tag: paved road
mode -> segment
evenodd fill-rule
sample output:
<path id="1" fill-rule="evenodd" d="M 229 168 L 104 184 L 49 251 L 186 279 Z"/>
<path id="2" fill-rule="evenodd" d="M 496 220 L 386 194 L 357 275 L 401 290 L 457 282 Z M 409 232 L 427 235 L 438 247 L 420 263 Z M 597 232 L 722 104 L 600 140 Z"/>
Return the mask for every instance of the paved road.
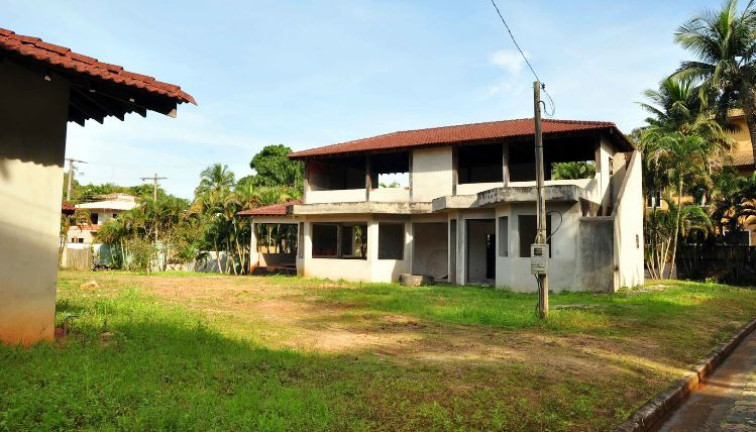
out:
<path id="1" fill-rule="evenodd" d="M 756 330 L 742 342 L 701 388 L 694 392 L 675 414 L 661 427 L 660 431 L 671 432 L 671 431 L 690 432 L 701 431 L 756 432 Z"/>

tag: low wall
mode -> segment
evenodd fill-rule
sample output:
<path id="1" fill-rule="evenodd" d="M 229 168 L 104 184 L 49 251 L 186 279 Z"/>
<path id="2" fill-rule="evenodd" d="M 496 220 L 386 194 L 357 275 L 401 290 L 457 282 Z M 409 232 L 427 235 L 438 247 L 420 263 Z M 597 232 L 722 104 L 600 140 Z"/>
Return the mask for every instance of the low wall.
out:
<path id="1" fill-rule="evenodd" d="M 591 218 L 581 218 L 579 224 L 578 247 L 578 260 L 579 278 L 582 288 L 587 291 L 610 292 L 614 291 L 614 220 L 610 217 L 595 217 Z"/>

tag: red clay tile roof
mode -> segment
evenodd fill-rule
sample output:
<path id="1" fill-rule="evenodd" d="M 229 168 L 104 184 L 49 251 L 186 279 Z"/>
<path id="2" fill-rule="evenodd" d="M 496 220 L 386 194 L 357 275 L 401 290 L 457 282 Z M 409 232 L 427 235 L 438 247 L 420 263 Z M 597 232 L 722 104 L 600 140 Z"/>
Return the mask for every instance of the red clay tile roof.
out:
<path id="1" fill-rule="evenodd" d="M 504 138 L 526 138 L 534 135 L 534 119 L 516 119 L 511 120 L 459 125 L 416 130 L 402 131 L 306 150 L 291 153 L 289 157 L 293 159 L 303 159 L 309 157 L 364 152 L 377 150 L 398 149 Z M 603 131 L 611 135 L 621 148 L 627 151 L 632 150 L 632 145 L 617 128 L 615 124 L 610 122 L 580 121 L 544 119 L 542 125 L 544 137 L 555 136 L 562 134 Z"/>
<path id="2" fill-rule="evenodd" d="M 27 57 L 72 71 L 115 83 L 137 88 L 153 93 L 167 96 L 179 102 L 188 102 L 196 105 L 194 98 L 185 92 L 178 86 L 158 81 L 152 77 L 127 71 L 121 66 L 101 62 L 94 58 L 73 52 L 70 48 L 44 42 L 40 38 L 19 35 L 9 30 L 0 28 L 0 48 Z"/>
<path id="3" fill-rule="evenodd" d="M 61 205 L 61 209 L 62 213 L 67 214 L 72 214 L 74 213 L 76 209 L 75 205 L 64 202 Z"/>
<path id="4" fill-rule="evenodd" d="M 99 229 L 103 226 L 100 224 L 95 225 L 93 224 L 84 224 L 80 225 L 75 225 L 76 228 L 83 231 L 99 231 Z"/>
<path id="5" fill-rule="evenodd" d="M 286 216 L 288 208 L 294 205 L 302 204 L 302 200 L 294 200 L 284 203 L 271 205 L 263 207 L 255 208 L 250 209 L 241 211 L 236 213 L 237 216 L 247 217 L 258 216 Z"/>

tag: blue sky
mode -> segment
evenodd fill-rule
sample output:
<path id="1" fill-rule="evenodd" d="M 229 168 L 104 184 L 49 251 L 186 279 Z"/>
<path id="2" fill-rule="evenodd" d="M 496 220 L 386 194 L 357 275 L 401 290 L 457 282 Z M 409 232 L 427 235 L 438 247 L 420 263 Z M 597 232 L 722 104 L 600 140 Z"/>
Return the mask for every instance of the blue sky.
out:
<path id="1" fill-rule="evenodd" d="M 151 112 L 146 119 L 132 114 L 123 122 L 109 117 L 103 125 L 90 120 L 84 128 L 69 123 L 66 156 L 86 160 L 80 182 L 139 184 L 139 178 L 157 173 L 169 178 L 162 183 L 169 192 L 189 198 L 198 182 L 201 169 L 214 162 L 226 163 L 239 177 L 250 174 L 249 159 L 265 145 L 282 143 L 299 150 L 398 130 L 532 116 L 532 77 L 521 61 L 488 0 L 365 0 L 175 1 L 48 1 L 4 0 L 1 27 L 69 47 L 74 50 L 180 86 L 195 97 L 200 106 L 181 105 L 176 120 Z M 625 133 L 642 124 L 644 114 L 637 106 L 643 90 L 654 86 L 689 56 L 673 43 L 674 29 L 695 14 L 720 2 L 709 0 L 629 0 L 623 1 L 497 0 L 501 10 L 556 102 L 556 118 L 614 121 Z"/>

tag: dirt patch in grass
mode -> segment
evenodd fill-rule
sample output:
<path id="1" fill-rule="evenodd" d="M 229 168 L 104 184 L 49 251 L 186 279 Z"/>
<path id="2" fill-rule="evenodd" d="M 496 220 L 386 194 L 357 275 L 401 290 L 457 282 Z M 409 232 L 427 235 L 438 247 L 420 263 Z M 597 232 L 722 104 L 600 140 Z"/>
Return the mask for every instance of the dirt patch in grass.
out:
<path id="1" fill-rule="evenodd" d="M 344 413 L 348 429 L 412 430 L 416 429 L 605 430 L 622 421 L 632 411 L 684 373 L 687 368 L 756 312 L 756 293 L 724 287 L 692 286 L 664 286 L 614 295 L 576 294 L 555 295 L 553 313 L 547 324 L 531 318 L 535 297 L 482 288 L 439 287 L 410 289 L 389 285 L 349 284 L 288 278 L 204 276 L 190 277 L 112 273 L 62 273 L 58 296 L 72 302 L 111 298 L 130 290 L 162 307 L 182 308 L 193 312 L 200 323 L 234 340 L 248 341 L 268 350 L 292 351 L 303 356 L 332 359 L 334 366 L 312 372 L 313 376 L 336 383 L 345 396 L 333 398 L 331 409 Z M 309 379 L 298 372 L 282 380 L 309 383 Z M 118 347 L 120 332 L 105 341 L 106 348 Z M 85 289 L 80 285 L 95 279 L 97 287 Z"/>

